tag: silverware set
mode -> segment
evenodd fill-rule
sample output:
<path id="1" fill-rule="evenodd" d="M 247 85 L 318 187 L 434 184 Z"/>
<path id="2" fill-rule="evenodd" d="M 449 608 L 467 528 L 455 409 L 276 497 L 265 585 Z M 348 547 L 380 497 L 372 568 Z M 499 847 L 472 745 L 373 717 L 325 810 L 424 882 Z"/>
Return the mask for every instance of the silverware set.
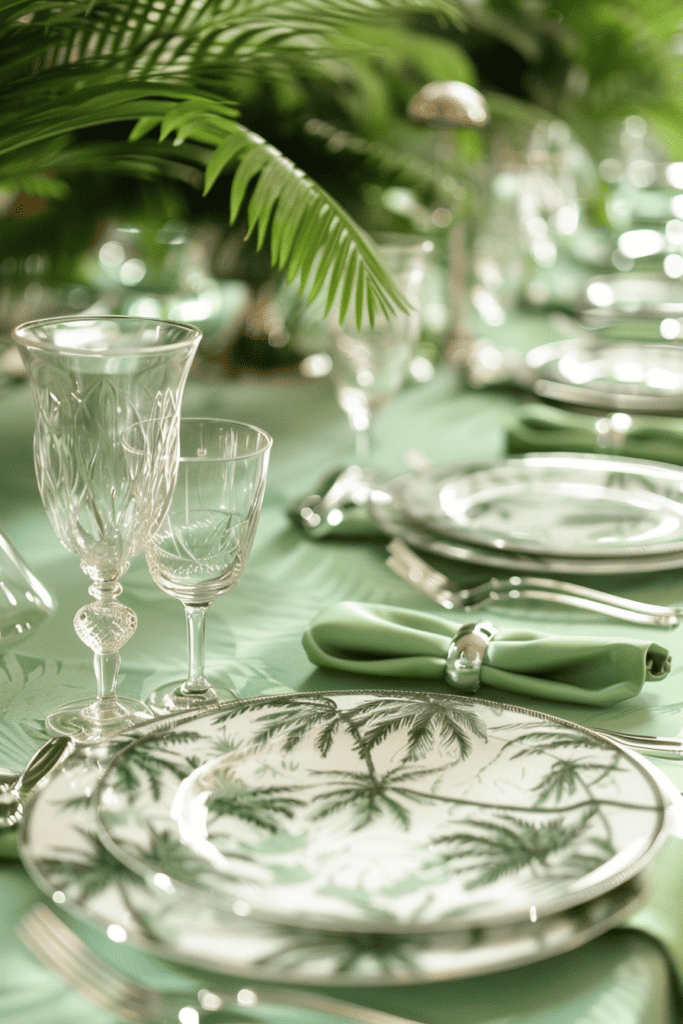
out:
<path id="1" fill-rule="evenodd" d="M 683 609 L 656 605 L 632 600 L 581 585 L 538 576 L 515 576 L 505 579 L 493 578 L 472 588 L 461 588 L 458 583 L 432 567 L 400 538 L 394 538 L 388 545 L 389 557 L 385 562 L 394 572 L 444 608 L 451 610 L 474 610 L 503 599 L 511 601 L 538 600 L 595 612 L 611 617 L 643 625 L 674 627 L 680 624 Z"/>

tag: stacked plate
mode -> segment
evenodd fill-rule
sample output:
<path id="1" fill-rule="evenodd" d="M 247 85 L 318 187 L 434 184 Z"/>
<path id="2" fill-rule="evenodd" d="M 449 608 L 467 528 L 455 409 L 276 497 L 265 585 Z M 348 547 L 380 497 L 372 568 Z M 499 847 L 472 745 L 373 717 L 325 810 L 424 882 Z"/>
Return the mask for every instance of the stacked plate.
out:
<path id="1" fill-rule="evenodd" d="M 625 919 L 643 899 L 641 872 L 666 837 L 672 802 L 658 772 L 645 761 L 583 727 L 540 713 L 456 695 L 367 691 L 301 693 L 227 703 L 141 725 L 107 754 L 78 749 L 33 797 L 25 815 L 20 850 L 28 870 L 54 901 L 102 926 L 114 941 L 130 941 L 161 956 L 215 971 L 254 978 L 324 985 L 391 985 L 481 974 L 545 958 L 580 945 Z"/>
<path id="2" fill-rule="evenodd" d="M 620 456 L 562 453 L 541 453 L 515 457 L 484 465 L 438 467 L 401 476 L 373 493 L 371 511 L 381 529 L 421 548 L 446 557 L 499 569 L 550 574 L 626 574 L 683 567 L 683 468 Z"/>

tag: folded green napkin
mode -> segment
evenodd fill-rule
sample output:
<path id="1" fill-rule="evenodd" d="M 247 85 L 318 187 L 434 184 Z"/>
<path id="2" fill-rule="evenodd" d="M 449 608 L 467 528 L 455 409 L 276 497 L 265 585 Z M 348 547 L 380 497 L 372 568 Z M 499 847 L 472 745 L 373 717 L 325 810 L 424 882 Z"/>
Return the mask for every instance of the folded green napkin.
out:
<path id="1" fill-rule="evenodd" d="M 667 650 L 657 644 L 639 640 L 551 635 L 521 629 L 499 631 L 487 644 L 480 667 L 480 683 L 529 696 L 594 705 L 610 705 L 637 695 L 644 682 L 665 678 L 671 668 L 671 658 Z M 444 617 L 415 610 L 370 603 L 342 602 L 320 613 L 307 627 L 302 642 L 309 659 L 316 665 L 337 670 L 379 676 L 452 681 L 446 677 L 446 658 L 459 625 Z"/>
<path id="2" fill-rule="evenodd" d="M 522 407 L 516 420 L 508 429 L 506 435 L 506 447 L 509 454 L 532 452 L 558 451 L 610 453 L 683 465 L 683 421 L 673 417 L 631 417 L 631 424 L 615 446 L 598 444 L 597 424 L 600 420 L 605 427 L 610 419 L 610 413 L 596 414 L 578 413 L 540 404 L 529 404 Z"/>

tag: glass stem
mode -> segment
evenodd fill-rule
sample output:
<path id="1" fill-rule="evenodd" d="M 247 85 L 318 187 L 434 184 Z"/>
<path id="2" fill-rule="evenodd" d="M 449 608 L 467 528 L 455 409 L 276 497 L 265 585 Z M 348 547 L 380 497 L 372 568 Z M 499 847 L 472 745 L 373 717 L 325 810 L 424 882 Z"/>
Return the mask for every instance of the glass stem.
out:
<path id="1" fill-rule="evenodd" d="M 189 668 L 188 679 L 181 688 L 182 692 L 186 695 L 203 693 L 211 687 L 204 675 L 205 645 L 205 626 L 206 614 L 209 604 L 201 605 L 185 605 L 189 654 Z"/>
<path id="2" fill-rule="evenodd" d="M 110 719 L 114 720 L 120 717 L 121 710 L 116 697 L 116 688 L 121 660 L 119 652 L 112 653 L 94 653 L 94 667 L 97 683 L 97 700 L 91 707 L 94 718 L 99 722 L 105 722 Z"/>

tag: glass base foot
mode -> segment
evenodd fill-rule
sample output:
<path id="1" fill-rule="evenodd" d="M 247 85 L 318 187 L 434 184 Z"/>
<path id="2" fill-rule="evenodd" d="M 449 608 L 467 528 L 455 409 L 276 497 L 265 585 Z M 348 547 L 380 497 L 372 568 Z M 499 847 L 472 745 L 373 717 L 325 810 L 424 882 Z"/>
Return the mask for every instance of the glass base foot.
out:
<path id="1" fill-rule="evenodd" d="M 48 729 L 53 735 L 71 736 L 78 742 L 96 742 L 153 719 L 153 713 L 142 702 L 124 697 L 117 697 L 112 701 L 99 701 L 91 699 L 83 699 L 63 705 L 47 716 L 45 721 Z"/>
<path id="2" fill-rule="evenodd" d="M 211 686 L 201 692 L 187 693 L 183 692 L 184 681 L 180 680 L 165 685 L 156 689 L 147 699 L 147 705 L 155 715 L 163 715 L 175 712 L 199 709 L 221 701 L 226 701 L 238 699 L 237 693 L 227 686 L 223 686 L 215 688 Z"/>

